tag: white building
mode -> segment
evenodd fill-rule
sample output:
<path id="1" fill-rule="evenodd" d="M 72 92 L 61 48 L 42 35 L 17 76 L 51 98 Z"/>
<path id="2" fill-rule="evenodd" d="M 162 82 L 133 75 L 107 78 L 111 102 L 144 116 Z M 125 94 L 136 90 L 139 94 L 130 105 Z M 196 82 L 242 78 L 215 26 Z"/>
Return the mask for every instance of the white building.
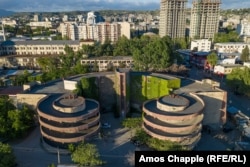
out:
<path id="1" fill-rule="evenodd" d="M 40 14 L 35 14 L 33 20 L 35 22 L 40 22 L 42 19 Z"/>
<path id="2" fill-rule="evenodd" d="M 101 16 L 99 12 L 96 12 L 92 11 L 87 13 L 87 18 L 86 23 L 89 24 L 95 24 L 100 22 L 104 22 L 104 20 L 102 16 Z"/>
<path id="3" fill-rule="evenodd" d="M 83 15 L 77 15 L 77 18 L 79 22 L 83 22 L 84 20 L 83 19 Z"/>
<path id="4" fill-rule="evenodd" d="M 250 36 L 250 22 L 244 21 L 243 22 L 237 25 L 237 29 L 236 30 L 238 34 L 242 36 L 245 35 Z"/>
<path id="5" fill-rule="evenodd" d="M 67 37 L 72 40 L 93 40 L 98 41 L 102 43 L 106 41 L 106 40 L 110 40 L 111 42 L 115 42 L 123 35 L 130 39 L 130 24 L 127 22 L 123 22 L 109 23 L 101 22 L 103 23 L 91 24 L 79 24 L 79 25 L 75 23 L 61 23 L 60 26 L 60 33 L 61 31 L 63 37 Z"/>
<path id="6" fill-rule="evenodd" d="M 250 43 L 250 22 L 246 20 L 242 21 L 239 25 L 238 23 L 236 30 L 239 35 L 244 39 L 244 42 L 249 43 Z"/>
<path id="7" fill-rule="evenodd" d="M 215 43 L 214 46 L 214 50 L 217 50 L 218 53 L 242 53 L 242 50 L 248 45 L 249 50 L 250 48 L 250 44 L 245 43 L 241 42 L 229 42 L 225 43 Z"/>
<path id="8" fill-rule="evenodd" d="M 224 64 L 222 65 L 218 65 L 214 66 L 214 73 L 218 75 L 226 75 L 231 73 L 233 69 L 237 68 L 241 68 L 242 69 L 246 67 L 240 64 Z"/>
<path id="9" fill-rule="evenodd" d="M 196 51 L 204 51 L 209 52 L 211 49 L 211 41 L 207 39 L 198 39 L 196 40 L 192 40 L 191 43 L 191 48 L 189 49 L 193 50 L 195 48 L 199 49 Z"/>
<path id="10" fill-rule="evenodd" d="M 3 26 L 4 25 L 8 25 L 12 27 L 15 27 L 17 24 L 16 20 L 4 19 L 2 21 Z"/>
<path id="11" fill-rule="evenodd" d="M 63 22 L 67 22 L 68 20 L 68 15 L 64 15 L 62 19 Z"/>
<path id="12" fill-rule="evenodd" d="M 30 22 L 29 26 L 30 25 L 32 27 L 40 27 L 51 28 L 52 26 L 52 22 L 48 21 L 43 21 L 45 22 Z"/>

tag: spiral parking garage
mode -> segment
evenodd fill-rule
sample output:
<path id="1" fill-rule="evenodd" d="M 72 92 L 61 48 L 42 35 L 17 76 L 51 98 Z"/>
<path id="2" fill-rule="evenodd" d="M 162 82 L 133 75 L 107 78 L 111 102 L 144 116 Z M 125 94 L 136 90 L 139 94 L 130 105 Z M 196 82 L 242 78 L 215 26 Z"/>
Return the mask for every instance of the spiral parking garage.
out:
<path id="1" fill-rule="evenodd" d="M 40 101 L 38 105 L 37 110 L 39 117 L 40 128 L 41 134 L 45 142 L 53 146 L 60 147 L 67 147 L 68 144 L 73 143 L 78 143 L 82 141 L 86 140 L 92 136 L 98 134 L 100 128 L 100 124 L 99 103 L 92 99 L 87 99 L 71 94 L 67 95 L 58 94 L 54 95 L 51 95 Z"/>
<path id="2" fill-rule="evenodd" d="M 151 136 L 158 139 L 163 140 L 168 140 L 179 143 L 189 149 L 191 149 L 197 144 L 201 137 L 201 133 L 203 116 L 204 103 L 202 99 L 197 96 L 193 94 L 189 93 L 184 95 L 171 95 L 160 97 L 161 98 L 146 101 L 143 106 L 143 129 Z"/>

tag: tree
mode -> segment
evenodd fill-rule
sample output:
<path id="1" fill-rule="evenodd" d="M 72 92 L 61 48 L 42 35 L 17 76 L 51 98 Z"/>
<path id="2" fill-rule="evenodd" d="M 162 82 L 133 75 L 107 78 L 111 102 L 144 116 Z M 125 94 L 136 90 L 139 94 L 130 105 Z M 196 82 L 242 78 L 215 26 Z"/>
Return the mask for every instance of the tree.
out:
<path id="1" fill-rule="evenodd" d="M 249 56 L 250 54 L 249 53 L 249 49 L 247 44 L 244 49 L 242 51 L 241 58 L 240 56 L 241 61 L 246 62 L 250 60 Z"/>
<path id="2" fill-rule="evenodd" d="M 12 167 L 16 166 L 16 160 L 12 149 L 9 144 L 4 144 L 0 142 L 0 167 Z"/>
<path id="3" fill-rule="evenodd" d="M 228 30 L 228 32 L 224 32 L 215 34 L 214 39 L 214 43 L 229 42 L 241 42 L 241 40 L 237 32 L 236 31 Z"/>
<path id="4" fill-rule="evenodd" d="M 133 43 L 132 44 L 132 52 L 134 61 L 135 69 L 141 71 L 160 71 L 168 67 L 173 63 L 175 56 L 174 52 L 173 51 L 173 46 L 172 42 L 170 38 L 166 36 L 166 37 L 161 38 L 157 36 L 143 36 L 139 39 L 134 39 Z"/>
<path id="5" fill-rule="evenodd" d="M 226 84 L 236 93 L 243 94 L 249 96 L 250 96 L 250 69 L 246 67 L 243 69 L 237 68 L 232 70 L 232 72 L 226 76 Z"/>
<path id="6" fill-rule="evenodd" d="M 4 97 L 0 97 L 0 137 L 7 138 L 14 138 L 22 136 L 25 132 L 26 133 L 29 128 L 34 125 L 34 114 L 33 110 L 28 109 L 25 105 L 19 110 L 12 104 L 11 100 L 7 97 L 3 96 Z"/>
<path id="7" fill-rule="evenodd" d="M 117 42 L 115 43 L 114 48 L 113 55 L 116 56 L 131 56 L 130 43 L 130 42 L 127 37 L 123 35 L 123 36 L 119 38 Z"/>
<path id="8" fill-rule="evenodd" d="M 71 147 L 72 154 L 71 152 L 71 157 L 73 162 L 78 164 L 82 166 L 93 166 L 102 165 L 104 163 L 100 158 L 100 156 L 97 149 L 95 145 L 87 143 L 82 142 L 72 150 L 72 148 Z"/>
<path id="9" fill-rule="evenodd" d="M 214 52 L 210 53 L 207 57 L 207 61 L 212 67 L 213 69 L 216 64 L 217 64 L 218 58 L 217 54 Z"/>

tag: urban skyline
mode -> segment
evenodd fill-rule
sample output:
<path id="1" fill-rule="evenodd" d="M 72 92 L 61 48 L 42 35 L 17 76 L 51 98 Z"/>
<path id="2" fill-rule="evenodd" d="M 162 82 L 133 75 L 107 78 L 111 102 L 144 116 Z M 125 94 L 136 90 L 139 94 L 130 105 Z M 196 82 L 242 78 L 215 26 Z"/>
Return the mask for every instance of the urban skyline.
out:
<path id="1" fill-rule="evenodd" d="M 123 0 L 119 1 L 109 0 L 79 0 L 65 1 L 57 0 L 51 1 L 47 0 L 41 1 L 35 0 L 24 0 L 20 1 L 8 0 L 0 0 L 0 8 L 3 9 L 12 11 L 17 12 L 37 12 L 35 11 L 44 12 L 51 12 L 70 11 L 79 10 L 83 11 L 94 10 L 115 10 L 113 9 L 120 10 L 155 10 L 160 8 L 160 0 L 156 1 L 152 0 L 139 0 L 135 1 L 131 0 Z M 250 6 L 250 1 L 246 0 L 242 0 L 240 3 L 236 0 L 222 0 L 221 9 L 230 9 L 245 8 Z M 188 0 L 187 7 L 190 8 L 193 0 Z"/>

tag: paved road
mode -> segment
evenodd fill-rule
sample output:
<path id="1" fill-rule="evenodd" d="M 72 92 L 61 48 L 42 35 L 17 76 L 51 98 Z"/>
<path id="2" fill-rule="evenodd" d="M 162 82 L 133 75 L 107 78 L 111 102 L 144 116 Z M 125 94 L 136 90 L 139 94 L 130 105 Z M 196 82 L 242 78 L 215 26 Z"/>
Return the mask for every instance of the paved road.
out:
<path id="1" fill-rule="evenodd" d="M 242 112 L 248 116 L 250 117 L 250 98 L 245 96 L 240 96 L 236 95 L 227 87 L 225 82 L 225 78 L 213 77 L 213 79 L 218 80 L 216 81 L 220 82 L 220 88 L 227 91 L 228 93 L 228 98 L 227 96 L 228 101 L 227 105 L 229 106 L 233 106 L 237 108 Z M 194 67 L 190 69 L 190 78 L 197 80 L 202 80 L 204 76 L 203 70 L 202 69 L 198 69 Z"/>
<path id="2" fill-rule="evenodd" d="M 115 167 L 113 166 L 126 167 L 133 166 L 134 162 L 134 151 L 142 149 L 135 146 L 128 140 L 131 136 L 131 132 L 127 129 L 121 127 L 121 119 L 114 118 L 113 113 L 107 113 L 100 116 L 103 123 L 104 122 L 108 122 L 112 125 L 110 129 L 103 129 L 103 133 L 105 134 L 105 138 L 92 140 L 91 139 L 90 143 L 96 144 L 98 149 L 100 153 L 101 159 L 106 162 L 105 167 Z M 28 137 L 23 140 L 11 144 L 14 150 L 14 152 L 17 158 L 17 162 L 19 167 L 46 167 L 51 163 L 57 164 L 58 160 L 58 155 L 55 153 L 51 153 L 45 150 L 40 143 L 40 139 L 41 135 L 38 127 L 32 131 L 32 132 Z M 64 155 L 60 154 L 60 160 L 61 164 L 72 164 L 71 160 L 70 155 Z M 46 148 L 50 149 L 53 147 L 48 147 Z"/>
<path id="3" fill-rule="evenodd" d="M 41 136 L 40 132 L 39 127 L 37 127 L 31 132 L 32 133 L 23 140 L 18 141 L 20 142 L 11 143 L 12 148 L 13 147 L 16 158 L 18 165 L 18 167 L 49 167 L 47 166 L 53 163 L 56 164 L 58 163 L 58 158 L 57 154 L 53 154 L 46 151 L 42 146 L 40 142 L 40 138 Z M 69 155 L 60 155 L 60 162 L 63 163 L 67 164 L 71 163 L 71 160 Z"/>

